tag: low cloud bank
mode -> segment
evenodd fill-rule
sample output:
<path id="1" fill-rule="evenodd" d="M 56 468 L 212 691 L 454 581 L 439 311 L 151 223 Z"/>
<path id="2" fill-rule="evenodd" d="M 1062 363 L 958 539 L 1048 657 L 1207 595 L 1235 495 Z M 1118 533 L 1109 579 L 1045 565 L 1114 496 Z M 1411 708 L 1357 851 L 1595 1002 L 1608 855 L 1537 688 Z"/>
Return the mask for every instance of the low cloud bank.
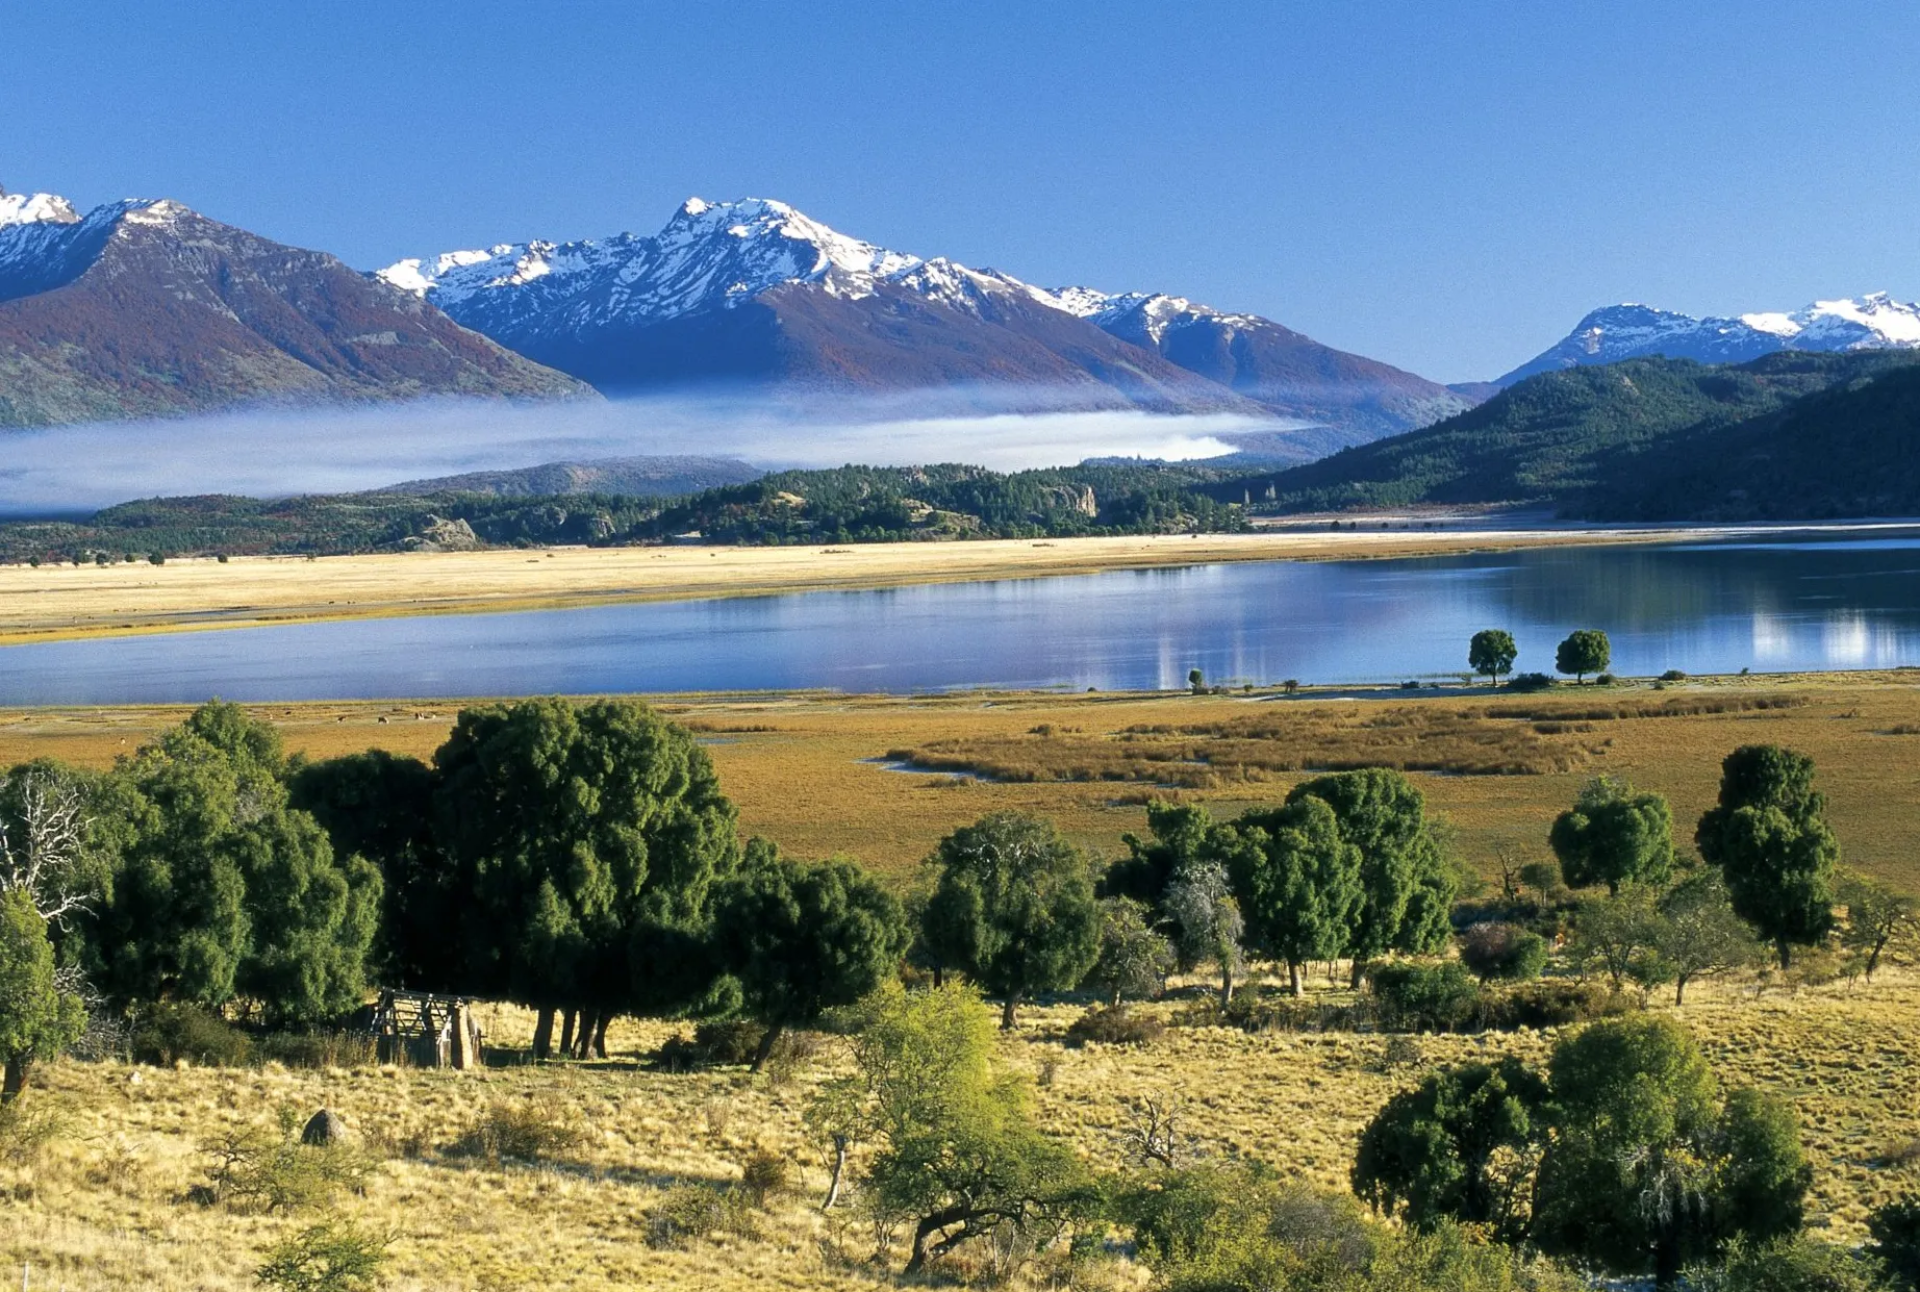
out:
<path id="1" fill-rule="evenodd" d="M 649 399 L 586 404 L 512 404 L 454 401 L 290 411 L 248 411 L 206 417 L 92 424 L 0 433 L 0 513 L 23 514 L 83 511 L 138 498 L 219 493 L 264 497 L 363 490 L 414 479 L 600 458 L 674 454 L 740 458 L 763 468 L 963 462 L 1003 470 L 1063 465 L 1105 455 L 1194 460 L 1233 452 L 1229 437 L 1297 430 L 1291 423 L 1226 414 L 1162 415 L 1132 410 L 1076 411 L 1060 408 L 1016 412 L 1007 393 L 962 396 L 945 391 L 937 409 L 900 395 L 851 400 Z"/>

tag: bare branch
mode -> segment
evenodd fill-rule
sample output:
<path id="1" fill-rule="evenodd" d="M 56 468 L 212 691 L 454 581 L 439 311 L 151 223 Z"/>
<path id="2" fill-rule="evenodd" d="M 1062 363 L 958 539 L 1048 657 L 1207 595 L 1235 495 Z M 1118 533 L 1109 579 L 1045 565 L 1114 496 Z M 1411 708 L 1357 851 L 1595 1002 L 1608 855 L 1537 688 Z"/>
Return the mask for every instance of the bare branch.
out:
<path id="1" fill-rule="evenodd" d="M 41 768 L 30 768 L 16 778 L 18 802 L 18 838 L 10 838 L 4 822 L 0 822 L 0 892 L 25 891 L 42 918 L 50 923 L 61 924 L 66 916 L 88 910 L 88 897 L 80 874 L 86 823 L 83 799 L 78 786 L 68 779 Z"/>

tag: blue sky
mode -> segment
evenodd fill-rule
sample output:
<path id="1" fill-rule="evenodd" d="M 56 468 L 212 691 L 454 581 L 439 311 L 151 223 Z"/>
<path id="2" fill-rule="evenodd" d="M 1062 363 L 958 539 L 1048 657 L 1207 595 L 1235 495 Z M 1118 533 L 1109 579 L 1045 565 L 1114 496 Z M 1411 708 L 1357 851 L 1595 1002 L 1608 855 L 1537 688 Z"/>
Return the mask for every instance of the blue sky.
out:
<path id="1" fill-rule="evenodd" d="M 918 254 L 944 254 L 1044 283 L 1174 291 L 1222 307 L 1261 312 L 1324 340 L 1448 381 L 1494 376 L 1555 341 L 1589 307 L 1629 298 L 1699 313 L 1795 307 L 1813 298 L 1883 289 L 1918 297 L 1920 7 L 1907 3 L 1654 4 L 1080 3 L 908 0 L 891 3 L 346 4 L 174 3 L 105 6 L 0 0 L 0 184 L 61 192 L 84 205 L 128 195 L 177 197 L 215 217 L 370 268 L 405 255 L 514 239 L 654 230 L 684 197 L 780 196 L 843 231 Z"/>

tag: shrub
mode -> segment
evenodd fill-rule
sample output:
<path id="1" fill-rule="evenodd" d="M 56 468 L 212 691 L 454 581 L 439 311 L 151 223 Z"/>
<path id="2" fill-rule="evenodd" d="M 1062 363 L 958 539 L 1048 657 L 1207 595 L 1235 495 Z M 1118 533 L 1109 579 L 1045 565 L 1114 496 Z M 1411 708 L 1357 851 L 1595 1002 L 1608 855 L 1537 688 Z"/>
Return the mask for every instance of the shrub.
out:
<path id="1" fill-rule="evenodd" d="M 136 1021 L 131 1039 L 131 1050 L 134 1061 L 170 1067 L 184 1060 L 201 1066 L 220 1067 L 244 1066 L 251 1060 L 253 1048 L 248 1036 L 216 1016 L 192 1005 L 163 1003 L 149 1006 Z"/>
<path id="2" fill-rule="evenodd" d="M 761 1024 L 746 1019 L 700 1023 L 696 1028 L 693 1045 L 703 1062 L 715 1065 L 730 1066 L 752 1063 L 766 1030 Z"/>
<path id="3" fill-rule="evenodd" d="M 1091 1042 L 1114 1045 L 1146 1045 L 1158 1040 L 1164 1034 L 1165 1024 L 1154 1015 L 1132 1011 L 1124 1005 L 1091 1007 L 1070 1025 L 1066 1034 L 1068 1044 L 1078 1046 Z"/>
<path id="4" fill-rule="evenodd" d="M 669 1190 L 658 1204 L 647 1212 L 648 1225 L 646 1239 L 649 1246 L 657 1248 L 679 1248 L 694 1240 L 704 1238 L 728 1225 L 731 1219 L 726 1199 L 714 1190 L 695 1185 L 684 1185 Z"/>
<path id="5" fill-rule="evenodd" d="M 1483 983 L 1491 980 L 1528 981 L 1539 977 L 1547 962 L 1549 949 L 1545 939 L 1514 924 L 1490 921 L 1473 925 L 1460 937 L 1460 959 Z"/>
<path id="6" fill-rule="evenodd" d="M 757 1146 L 742 1163 L 741 1189 L 756 1207 L 765 1209 L 772 1198 L 786 1189 L 790 1179 L 790 1166 L 787 1158 Z"/>
<path id="7" fill-rule="evenodd" d="M 42 1102 L 19 1098 L 0 1105 L 0 1161 L 21 1166 L 31 1165 L 46 1145 L 64 1134 L 66 1127 L 64 1120 Z"/>
<path id="8" fill-rule="evenodd" d="M 1871 1263 L 1837 1246 L 1802 1236 L 1767 1244 L 1736 1243 L 1719 1266 L 1689 1271 L 1688 1286 L 1700 1292 L 1883 1292 L 1887 1285 L 1876 1276 Z"/>
<path id="9" fill-rule="evenodd" d="M 1530 672 L 1515 675 L 1509 678 L 1505 686 L 1508 691 L 1528 692 L 1545 690 L 1553 687 L 1556 683 L 1554 678 L 1546 674 L 1537 672 Z"/>
<path id="10" fill-rule="evenodd" d="M 1483 1002 L 1481 1014 L 1486 1026 L 1503 1030 L 1522 1028 L 1542 1029 L 1565 1026 L 1623 1014 L 1639 1007 L 1630 996 L 1613 992 L 1600 982 L 1535 981 L 1518 985 Z"/>
<path id="11" fill-rule="evenodd" d="M 275 1245 L 255 1274 L 261 1284 L 290 1292 L 360 1292 L 379 1287 L 394 1235 L 368 1233 L 349 1221 L 333 1220 L 308 1228 Z"/>
<path id="12" fill-rule="evenodd" d="M 1689 676 L 1684 671 L 1677 669 L 1668 669 L 1658 676 L 1660 681 L 1672 683 L 1686 680 Z"/>
<path id="13" fill-rule="evenodd" d="M 1474 1017 L 1480 1002 L 1480 987 L 1464 966 L 1452 961 L 1436 963 L 1401 962 L 1378 965 L 1371 972 L 1370 990 L 1378 1008 L 1382 1025 L 1391 1030 L 1424 1031 L 1446 1031 L 1464 1028 Z"/>
<path id="14" fill-rule="evenodd" d="M 230 1130 L 202 1146 L 210 1161 L 208 1184 L 197 1193 L 209 1201 L 245 1211 L 288 1212 L 326 1206 L 343 1190 L 362 1194 L 374 1163 L 354 1147 L 342 1144 L 321 1147 L 303 1145 L 297 1138 L 298 1116 L 290 1109 L 281 1109 L 278 1133 L 256 1126 Z"/>
<path id="15" fill-rule="evenodd" d="M 1614 685 L 1617 681 L 1616 676 L 1610 672 L 1602 672 L 1596 676 L 1595 684 L 1601 686 L 1609 686 Z"/>
<path id="16" fill-rule="evenodd" d="M 517 1101 L 498 1101 L 489 1106 L 454 1147 L 455 1153 L 486 1158 L 497 1163 L 504 1160 L 533 1162 L 573 1148 L 584 1138 L 581 1128 L 564 1105 L 552 1095 L 540 1095 Z"/>

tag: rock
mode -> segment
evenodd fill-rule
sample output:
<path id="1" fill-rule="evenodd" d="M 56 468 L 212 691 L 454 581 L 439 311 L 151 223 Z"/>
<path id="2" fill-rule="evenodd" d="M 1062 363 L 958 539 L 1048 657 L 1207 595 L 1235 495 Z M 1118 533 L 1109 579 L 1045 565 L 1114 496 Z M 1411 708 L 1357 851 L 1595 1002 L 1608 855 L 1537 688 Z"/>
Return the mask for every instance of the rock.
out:
<path id="1" fill-rule="evenodd" d="M 345 1142 L 346 1137 L 346 1126 L 331 1110 L 321 1109 L 307 1122 L 301 1134 L 301 1142 L 305 1145 L 317 1147 L 328 1147 Z"/>

